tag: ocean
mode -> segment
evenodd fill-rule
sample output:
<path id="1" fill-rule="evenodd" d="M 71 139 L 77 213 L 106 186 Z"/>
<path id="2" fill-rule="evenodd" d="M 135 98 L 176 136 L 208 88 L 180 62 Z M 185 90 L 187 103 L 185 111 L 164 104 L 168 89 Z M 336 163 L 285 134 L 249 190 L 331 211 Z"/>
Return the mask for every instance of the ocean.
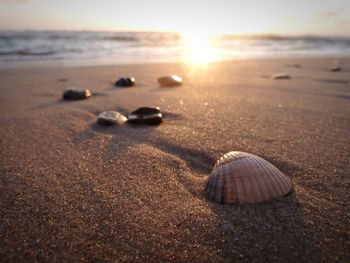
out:
<path id="1" fill-rule="evenodd" d="M 224 35 L 207 38 L 184 36 L 178 33 L 142 32 L 101 32 L 37 31 L 1 31 L 0 36 L 0 68 L 7 68 L 53 66 L 70 66 L 93 65 L 147 63 L 164 62 L 175 62 L 206 63 L 212 61 L 254 58 L 312 57 L 322 56 L 337 57 L 350 56 L 350 38 L 338 37 L 298 36 L 260 35 L 243 36 L 231 35 Z"/>

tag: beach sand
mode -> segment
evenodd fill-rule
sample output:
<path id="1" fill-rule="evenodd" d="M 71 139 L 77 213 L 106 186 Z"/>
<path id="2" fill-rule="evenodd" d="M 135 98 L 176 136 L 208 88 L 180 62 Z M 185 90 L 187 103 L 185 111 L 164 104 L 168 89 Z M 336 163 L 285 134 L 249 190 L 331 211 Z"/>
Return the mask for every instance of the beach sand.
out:
<path id="1" fill-rule="evenodd" d="M 330 72 L 331 59 L 267 59 L 220 62 L 204 66 L 178 64 L 156 64 L 59 68 L 6 69 L 0 71 L 0 169 L 1 173 L 0 188 L 0 257 L 2 262 L 224 262 L 270 262 L 329 261 L 349 262 L 350 240 L 349 186 L 350 154 L 350 59 L 343 59 L 343 72 Z M 280 199 L 262 203 L 238 206 L 213 203 L 204 197 L 203 190 L 209 174 L 217 158 L 228 151 L 243 151 L 255 154 L 271 162 L 293 180 L 294 193 Z M 126 114 L 142 106 L 159 106 L 164 113 L 164 122 L 158 126 L 139 126 L 131 125 L 103 127 L 96 124 L 98 113 L 107 110 L 116 110 Z M 69 102 L 61 100 L 63 91 L 70 87 L 89 89 L 95 94 L 91 99 Z M 184 78 L 184 85 L 176 88 L 160 88 L 155 79 L 165 74 L 176 74 Z M 138 84 L 132 88 L 117 88 L 112 85 L 116 78 L 134 75 Z M 292 77 L 288 80 L 271 80 L 270 75 L 284 71 Z M 289 66 L 296 63 L 301 64 L 300 68 Z"/>

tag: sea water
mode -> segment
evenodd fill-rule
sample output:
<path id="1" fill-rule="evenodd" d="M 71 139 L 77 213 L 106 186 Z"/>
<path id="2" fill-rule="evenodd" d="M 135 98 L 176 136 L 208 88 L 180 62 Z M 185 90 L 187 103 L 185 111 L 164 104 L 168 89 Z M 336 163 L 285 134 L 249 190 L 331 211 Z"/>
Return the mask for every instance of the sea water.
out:
<path id="1" fill-rule="evenodd" d="M 144 32 L 102 32 L 38 31 L 1 31 L 0 36 L 0 68 L 44 66 L 69 66 L 92 65 L 121 64 L 168 62 L 191 62 L 191 55 L 189 50 L 187 38 L 178 33 Z M 210 45 L 210 50 L 215 51 L 216 56 L 210 61 L 219 60 L 241 59 L 250 58 L 272 58 L 295 57 L 315 57 L 320 56 L 339 57 L 350 56 L 350 38 L 338 37 L 296 36 L 260 35 L 245 36 L 227 35 L 209 37 L 207 40 Z M 203 39 L 196 43 L 200 51 Z M 209 52 L 208 47 L 202 52 Z M 191 49 L 197 50 L 196 46 Z"/>

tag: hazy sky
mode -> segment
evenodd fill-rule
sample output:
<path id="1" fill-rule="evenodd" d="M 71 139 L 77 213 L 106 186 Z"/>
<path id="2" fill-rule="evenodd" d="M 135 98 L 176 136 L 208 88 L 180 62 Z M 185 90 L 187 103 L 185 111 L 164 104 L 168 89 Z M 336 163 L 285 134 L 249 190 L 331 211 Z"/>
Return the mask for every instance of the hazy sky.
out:
<path id="1" fill-rule="evenodd" d="M 72 0 L 0 0 L 0 29 L 15 29 L 22 30 L 31 29 L 40 30 L 44 29 L 65 30 L 118 30 L 177 31 L 190 33 L 194 32 L 209 33 L 231 33 L 235 34 L 252 33 L 301 34 L 344 35 L 350 36 L 350 0 L 203 0 Z"/>

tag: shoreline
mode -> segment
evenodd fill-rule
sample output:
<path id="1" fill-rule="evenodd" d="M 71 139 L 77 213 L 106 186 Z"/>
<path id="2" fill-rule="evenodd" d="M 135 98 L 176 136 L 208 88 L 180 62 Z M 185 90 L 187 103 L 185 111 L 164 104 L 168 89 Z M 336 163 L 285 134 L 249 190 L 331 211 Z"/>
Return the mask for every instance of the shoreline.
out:
<path id="1" fill-rule="evenodd" d="M 82 64 L 71 62 L 59 64 L 46 64 L 44 63 L 40 65 L 34 63 L 34 64 L 29 63 L 24 66 L 0 66 L 0 71 L 13 70 L 41 69 L 49 68 L 51 69 L 58 68 L 80 68 L 103 67 L 118 67 L 127 66 L 158 65 L 162 64 L 167 65 L 173 64 L 172 65 L 178 64 L 199 67 L 203 67 L 223 63 L 231 63 L 237 61 L 244 61 L 248 62 L 259 61 L 284 61 L 288 62 L 293 61 L 306 61 L 329 60 L 329 64 L 332 65 L 332 61 L 337 60 L 349 60 L 350 56 L 334 55 L 329 54 L 324 56 L 314 55 L 307 56 L 303 55 L 293 55 L 292 59 L 290 55 L 283 56 L 257 57 L 245 57 L 231 58 L 214 61 L 206 63 L 195 63 L 184 61 L 157 61 L 143 62 L 145 61 L 138 62 L 132 61 L 129 63 L 122 63 L 104 62 L 95 64 L 91 61 L 92 62 L 82 63 Z M 16 62 L 16 64 L 20 64 L 23 62 Z"/>
<path id="2" fill-rule="evenodd" d="M 262 260 L 277 261 L 336 261 L 345 262 L 349 260 L 349 215 L 346 210 L 349 196 L 350 122 L 350 88 L 349 84 L 350 58 L 341 58 L 343 71 L 330 73 L 331 59 L 322 57 L 315 59 L 306 58 L 237 60 L 223 61 L 205 66 L 191 66 L 179 63 L 172 63 L 7 69 L 0 69 L 0 123 L 0 168 L 1 172 L 0 195 L 1 235 L 3 239 L 0 251 L 3 260 L 8 262 L 43 261 L 146 261 L 241 262 Z M 222 154 L 235 150 L 255 154 L 271 162 L 292 180 L 295 192 L 285 197 L 258 204 L 238 206 L 217 204 L 206 199 L 203 194 L 204 186 L 215 162 Z M 164 114 L 164 123 L 151 127 L 130 125 L 103 127 L 96 124 L 98 113 L 107 110 L 116 110 L 126 115 L 140 106 L 159 106 Z M 61 100 L 63 91 L 72 86 L 90 89 L 95 96 L 84 101 L 66 102 Z M 159 76 L 172 73 L 184 77 L 184 84 L 177 88 L 159 88 L 156 80 Z M 136 77 L 136 87 L 120 89 L 113 86 L 114 80 L 124 76 Z M 270 75 L 284 71 L 292 77 L 288 80 L 271 80 Z M 300 63 L 300 68 L 287 66 Z"/>

